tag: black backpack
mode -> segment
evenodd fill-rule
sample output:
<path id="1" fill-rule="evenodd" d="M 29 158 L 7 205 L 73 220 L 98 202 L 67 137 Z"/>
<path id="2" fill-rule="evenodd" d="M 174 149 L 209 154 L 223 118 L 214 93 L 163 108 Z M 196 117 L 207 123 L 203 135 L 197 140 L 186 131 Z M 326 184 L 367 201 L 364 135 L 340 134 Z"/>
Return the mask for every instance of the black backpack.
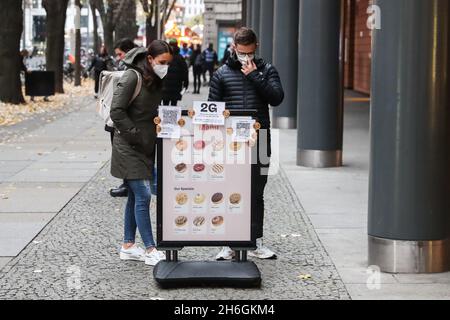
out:
<path id="1" fill-rule="evenodd" d="M 194 65 L 195 66 L 203 66 L 204 60 L 204 59 L 202 54 L 198 54 L 195 60 Z"/>

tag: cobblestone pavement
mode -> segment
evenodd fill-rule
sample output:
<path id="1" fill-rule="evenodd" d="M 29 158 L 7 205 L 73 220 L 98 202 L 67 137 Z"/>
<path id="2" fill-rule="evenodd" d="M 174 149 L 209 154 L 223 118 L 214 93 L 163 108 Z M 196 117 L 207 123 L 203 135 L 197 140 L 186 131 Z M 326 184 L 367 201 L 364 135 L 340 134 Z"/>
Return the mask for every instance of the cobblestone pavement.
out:
<path id="1" fill-rule="evenodd" d="M 219 299 L 224 300 L 245 299 L 349 299 L 346 289 L 331 260 L 325 251 L 283 172 L 271 178 L 266 190 L 267 208 L 265 243 L 276 251 L 280 258 L 276 261 L 255 261 L 263 274 L 263 283 L 261 289 L 201 288 L 161 290 L 152 278 L 152 268 L 138 262 L 121 262 L 118 257 L 118 250 L 122 234 L 122 214 L 125 201 L 121 199 L 111 199 L 107 194 L 108 188 L 116 183 L 109 175 L 109 165 L 106 165 L 86 186 L 54 219 L 21 254 L 4 267 L 0 272 L 0 299 L 203 299 Z M 211 260 L 217 252 L 217 248 L 204 248 L 198 249 L 188 248 L 179 253 L 182 260 Z M 301 279 L 301 275 L 310 274 L 311 279 Z"/>

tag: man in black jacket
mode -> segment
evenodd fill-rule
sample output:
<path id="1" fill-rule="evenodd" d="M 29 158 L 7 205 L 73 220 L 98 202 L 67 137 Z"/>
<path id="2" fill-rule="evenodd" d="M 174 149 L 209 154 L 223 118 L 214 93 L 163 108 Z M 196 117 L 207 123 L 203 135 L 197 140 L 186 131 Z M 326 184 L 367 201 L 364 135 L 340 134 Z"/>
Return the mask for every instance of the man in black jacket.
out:
<path id="1" fill-rule="evenodd" d="M 180 48 L 179 48 L 176 40 L 169 43 L 172 47 L 174 51 L 173 59 L 169 67 L 168 73 L 164 81 L 162 90 L 163 96 L 163 104 L 167 106 L 171 105 L 176 106 L 181 99 L 182 101 L 182 97 L 181 93 L 183 89 L 187 89 L 189 85 L 189 75 L 188 66 L 185 59 L 180 55 Z"/>
<path id="2" fill-rule="evenodd" d="M 265 259 L 276 259 L 276 254 L 262 244 L 264 215 L 264 191 L 268 178 L 268 168 L 270 167 L 271 145 L 269 106 L 279 106 L 284 98 L 284 92 L 279 75 L 275 67 L 259 58 L 255 58 L 258 42 L 256 34 L 251 29 L 242 28 L 234 35 L 233 53 L 225 64 L 213 76 L 210 88 L 209 101 L 222 101 L 226 103 L 228 109 L 258 109 L 257 117 L 262 126 L 258 146 L 259 150 L 265 148 L 267 152 L 258 152 L 258 165 L 260 173 L 257 178 L 256 190 L 257 198 L 256 202 L 257 218 L 255 224 L 257 231 L 257 250 L 248 252 L 250 256 Z M 216 256 L 217 260 L 231 260 L 235 253 L 229 248 L 225 248 Z M 266 158 L 260 155 L 267 153 Z"/>

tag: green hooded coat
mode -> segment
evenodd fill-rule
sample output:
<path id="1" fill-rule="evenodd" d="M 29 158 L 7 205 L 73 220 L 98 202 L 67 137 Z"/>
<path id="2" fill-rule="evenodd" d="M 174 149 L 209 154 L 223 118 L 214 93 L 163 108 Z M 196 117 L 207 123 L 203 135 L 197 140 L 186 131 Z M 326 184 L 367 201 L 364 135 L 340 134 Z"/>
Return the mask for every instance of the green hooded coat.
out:
<path id="1" fill-rule="evenodd" d="M 115 134 L 113 143 L 111 165 L 111 174 L 116 178 L 128 180 L 146 180 L 152 177 L 155 155 L 156 135 L 156 127 L 153 121 L 158 114 L 158 110 L 161 100 L 161 91 L 154 83 L 147 86 L 143 83 L 141 91 L 135 100 L 130 104 L 138 82 L 138 78 L 135 72 L 129 70 L 124 73 L 115 90 L 111 108 L 111 118 L 114 123 L 115 130 Z M 124 62 L 128 69 L 134 69 L 142 74 L 143 72 L 147 56 L 145 48 L 137 48 L 130 51 L 125 58 Z"/>

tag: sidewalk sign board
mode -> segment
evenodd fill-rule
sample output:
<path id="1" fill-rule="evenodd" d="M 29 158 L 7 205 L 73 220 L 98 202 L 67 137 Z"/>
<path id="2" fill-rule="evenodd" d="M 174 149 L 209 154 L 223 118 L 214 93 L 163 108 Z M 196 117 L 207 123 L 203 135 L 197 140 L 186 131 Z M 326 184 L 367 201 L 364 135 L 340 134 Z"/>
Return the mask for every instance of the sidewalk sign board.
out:
<path id="1" fill-rule="evenodd" d="M 158 185 L 157 218 L 157 243 L 158 249 L 167 251 L 168 259 L 157 265 L 154 271 L 155 280 L 161 285 L 214 284 L 240 286 L 258 286 L 261 280 L 259 271 L 254 263 L 246 261 L 246 250 L 256 249 L 255 224 L 255 178 L 258 171 L 252 160 L 255 156 L 255 149 L 244 137 L 257 134 L 251 125 L 255 123 L 255 111 L 230 111 L 226 118 L 219 103 L 210 103 L 206 107 L 213 105 L 214 116 L 194 118 L 198 113 L 196 107 L 190 115 L 186 110 L 182 114 L 180 137 L 175 139 L 159 138 L 157 147 Z M 179 262 L 177 252 L 185 247 L 220 247 L 229 246 L 238 252 L 237 262 Z M 236 137 L 235 128 L 238 123 L 244 124 L 243 129 Z M 221 115 L 223 125 L 217 125 Z M 206 108 L 200 102 L 197 107 Z"/>

